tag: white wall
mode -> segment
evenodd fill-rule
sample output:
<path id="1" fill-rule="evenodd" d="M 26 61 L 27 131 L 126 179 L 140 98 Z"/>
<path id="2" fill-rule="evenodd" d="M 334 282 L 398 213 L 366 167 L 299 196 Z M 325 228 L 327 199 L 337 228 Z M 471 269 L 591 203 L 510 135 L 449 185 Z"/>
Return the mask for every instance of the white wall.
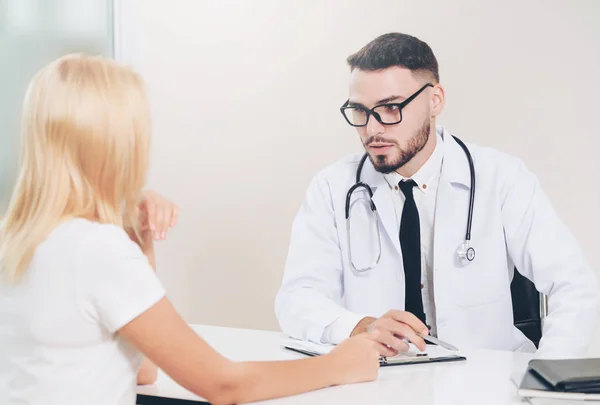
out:
<path id="1" fill-rule="evenodd" d="M 347 57 L 377 35 L 391 31 L 410 32 L 429 43 L 438 57 L 442 82 L 447 90 L 447 107 L 439 122 L 464 139 L 497 147 L 521 157 L 538 176 L 560 214 L 581 242 L 595 268 L 600 270 L 600 193 L 596 178 L 600 172 L 598 107 L 600 59 L 600 0 L 464 1 L 354 0 L 342 1 L 300 0 L 205 0 L 122 0 L 117 44 L 120 58 L 134 65 L 145 76 L 153 103 L 155 130 L 150 186 L 173 198 L 181 207 L 181 224 L 159 248 L 159 272 L 175 304 L 189 322 L 271 329 L 278 328 L 273 312 L 273 300 L 279 285 L 289 237 L 289 227 L 311 177 L 317 170 L 348 153 L 361 150 L 357 137 L 337 110 L 347 96 Z"/>

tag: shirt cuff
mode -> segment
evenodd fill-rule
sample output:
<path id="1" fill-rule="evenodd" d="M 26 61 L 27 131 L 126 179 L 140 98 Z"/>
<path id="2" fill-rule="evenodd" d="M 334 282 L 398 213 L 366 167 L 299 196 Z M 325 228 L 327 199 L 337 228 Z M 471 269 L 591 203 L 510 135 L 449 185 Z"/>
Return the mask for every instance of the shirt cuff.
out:
<path id="1" fill-rule="evenodd" d="M 337 319 L 325 328 L 321 339 L 321 343 L 330 344 L 338 344 L 350 337 L 351 333 L 356 326 L 367 315 L 360 315 L 348 311 L 343 314 Z"/>

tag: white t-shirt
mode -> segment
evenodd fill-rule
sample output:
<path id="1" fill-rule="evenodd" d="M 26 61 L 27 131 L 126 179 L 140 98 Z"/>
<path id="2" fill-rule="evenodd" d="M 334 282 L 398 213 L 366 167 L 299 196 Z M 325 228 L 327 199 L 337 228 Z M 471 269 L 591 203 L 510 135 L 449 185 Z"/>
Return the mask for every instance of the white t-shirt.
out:
<path id="1" fill-rule="evenodd" d="M 134 405 L 136 397 L 136 379 L 142 356 L 115 332 L 151 307 L 164 296 L 164 289 L 141 250 L 120 227 L 104 225 L 81 219 L 74 219 L 59 225 L 37 249 L 25 277 L 16 285 L 7 284 L 0 276 L 0 405 Z"/>

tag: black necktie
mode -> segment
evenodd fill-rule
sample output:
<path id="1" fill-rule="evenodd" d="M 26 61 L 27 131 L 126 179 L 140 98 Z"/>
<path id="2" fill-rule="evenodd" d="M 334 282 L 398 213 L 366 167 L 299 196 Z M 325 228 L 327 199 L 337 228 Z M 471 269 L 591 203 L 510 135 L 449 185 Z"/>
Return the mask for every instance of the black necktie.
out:
<path id="1" fill-rule="evenodd" d="M 419 216 L 413 194 L 413 188 L 417 184 L 412 180 L 398 182 L 399 186 L 406 198 L 402 212 L 399 239 L 402 251 L 405 277 L 405 310 L 412 313 L 416 316 L 424 323 L 426 322 L 423 307 L 421 288 L 421 258 L 420 235 L 420 223 Z"/>

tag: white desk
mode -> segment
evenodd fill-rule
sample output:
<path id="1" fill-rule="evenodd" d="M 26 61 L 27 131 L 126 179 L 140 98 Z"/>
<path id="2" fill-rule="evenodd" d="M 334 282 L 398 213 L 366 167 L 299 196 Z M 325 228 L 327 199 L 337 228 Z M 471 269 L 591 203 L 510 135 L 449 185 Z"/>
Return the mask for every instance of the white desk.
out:
<path id="1" fill-rule="evenodd" d="M 375 382 L 334 387 L 286 398 L 263 402 L 274 405 L 333 404 L 368 404 L 455 405 L 501 405 L 524 404 L 516 394 L 516 388 L 510 380 L 511 374 L 516 371 L 524 371 L 530 356 L 528 354 L 480 350 L 460 352 L 467 357 L 467 361 L 459 362 L 382 367 Z M 213 348 L 234 361 L 265 361 L 304 358 L 305 357 L 280 347 L 280 333 L 272 332 L 205 326 L 192 326 Z M 191 393 L 180 386 L 160 371 L 158 379 L 155 385 L 138 387 L 138 403 L 145 405 L 182 405 L 206 403 L 203 399 Z"/>

